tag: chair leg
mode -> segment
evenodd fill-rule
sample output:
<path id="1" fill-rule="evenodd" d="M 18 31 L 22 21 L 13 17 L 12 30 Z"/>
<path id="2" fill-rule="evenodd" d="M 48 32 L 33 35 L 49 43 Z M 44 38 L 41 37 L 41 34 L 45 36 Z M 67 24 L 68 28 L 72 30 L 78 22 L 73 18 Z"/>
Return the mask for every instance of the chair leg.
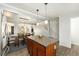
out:
<path id="1" fill-rule="evenodd" d="M 17 37 L 15 40 L 15 47 L 18 46 L 19 48 L 19 39 Z"/>
<path id="2" fill-rule="evenodd" d="M 22 45 L 24 45 L 25 44 L 23 39 L 22 41 Z"/>

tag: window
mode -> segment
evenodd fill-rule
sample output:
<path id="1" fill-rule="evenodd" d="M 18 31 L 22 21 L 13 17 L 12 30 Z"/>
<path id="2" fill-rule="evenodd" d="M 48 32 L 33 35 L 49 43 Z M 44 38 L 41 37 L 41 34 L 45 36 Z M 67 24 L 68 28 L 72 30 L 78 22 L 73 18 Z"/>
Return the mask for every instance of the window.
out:
<path id="1" fill-rule="evenodd" d="M 14 26 L 11 26 L 11 34 L 14 34 Z"/>

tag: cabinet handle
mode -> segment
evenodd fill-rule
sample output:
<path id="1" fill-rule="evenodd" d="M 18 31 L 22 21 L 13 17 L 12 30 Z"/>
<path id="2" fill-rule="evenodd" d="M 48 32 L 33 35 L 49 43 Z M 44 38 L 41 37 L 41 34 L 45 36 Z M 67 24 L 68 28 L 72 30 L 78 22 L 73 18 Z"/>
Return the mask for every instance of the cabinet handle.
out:
<path id="1" fill-rule="evenodd" d="M 54 45 L 54 49 L 56 50 L 56 45 Z"/>

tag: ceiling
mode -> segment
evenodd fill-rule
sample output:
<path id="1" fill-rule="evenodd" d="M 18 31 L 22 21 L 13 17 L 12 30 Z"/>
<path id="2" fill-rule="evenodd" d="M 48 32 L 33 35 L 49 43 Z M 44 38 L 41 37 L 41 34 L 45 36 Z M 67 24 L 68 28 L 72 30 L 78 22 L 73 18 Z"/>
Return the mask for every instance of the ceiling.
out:
<path id="1" fill-rule="evenodd" d="M 1 8 L 5 9 L 5 8 L 8 9 L 12 9 L 13 12 L 13 10 L 20 11 L 17 13 L 23 13 L 21 14 L 23 15 L 20 14 L 20 18 L 21 17 L 26 19 L 28 19 L 23 21 L 23 19 L 19 20 L 24 23 L 28 23 L 37 24 L 35 23 L 39 22 L 43 20 L 47 20 L 45 18 L 45 7 L 44 3 L 3 3 L 5 4 L 0 4 L 0 8 Z M 65 15 L 72 15 L 79 14 L 79 3 L 48 3 L 47 8 L 47 15 L 49 19 L 53 19 L 53 18 Z M 36 9 L 39 9 L 39 14 L 38 12 L 39 16 L 37 16 L 37 12 Z M 11 19 L 8 20 L 11 22 Z M 25 16 L 24 17 L 24 15 L 25 15 Z M 13 16 L 12 15 L 12 17 L 13 17 Z M 4 7 L 4 8 L 3 8 L 3 7 Z"/>
<path id="2" fill-rule="evenodd" d="M 47 14 L 49 18 L 53 18 L 56 17 L 67 14 L 71 14 L 78 13 L 79 11 L 79 4 L 77 3 L 48 3 L 47 8 Z M 35 14 L 37 14 L 36 9 L 39 9 L 39 15 L 44 16 L 45 16 L 45 7 L 44 3 L 6 3 L 9 5 L 22 9 L 26 11 L 26 10 Z"/>

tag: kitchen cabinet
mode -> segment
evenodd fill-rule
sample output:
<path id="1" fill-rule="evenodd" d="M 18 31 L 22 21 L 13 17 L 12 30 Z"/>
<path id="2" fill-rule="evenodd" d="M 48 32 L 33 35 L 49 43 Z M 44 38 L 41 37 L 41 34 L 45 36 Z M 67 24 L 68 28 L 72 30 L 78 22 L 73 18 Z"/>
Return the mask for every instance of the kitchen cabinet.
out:
<path id="1" fill-rule="evenodd" d="M 47 46 L 45 46 L 29 38 L 27 38 L 27 45 L 30 56 L 56 56 L 56 43 L 52 43 Z"/>

